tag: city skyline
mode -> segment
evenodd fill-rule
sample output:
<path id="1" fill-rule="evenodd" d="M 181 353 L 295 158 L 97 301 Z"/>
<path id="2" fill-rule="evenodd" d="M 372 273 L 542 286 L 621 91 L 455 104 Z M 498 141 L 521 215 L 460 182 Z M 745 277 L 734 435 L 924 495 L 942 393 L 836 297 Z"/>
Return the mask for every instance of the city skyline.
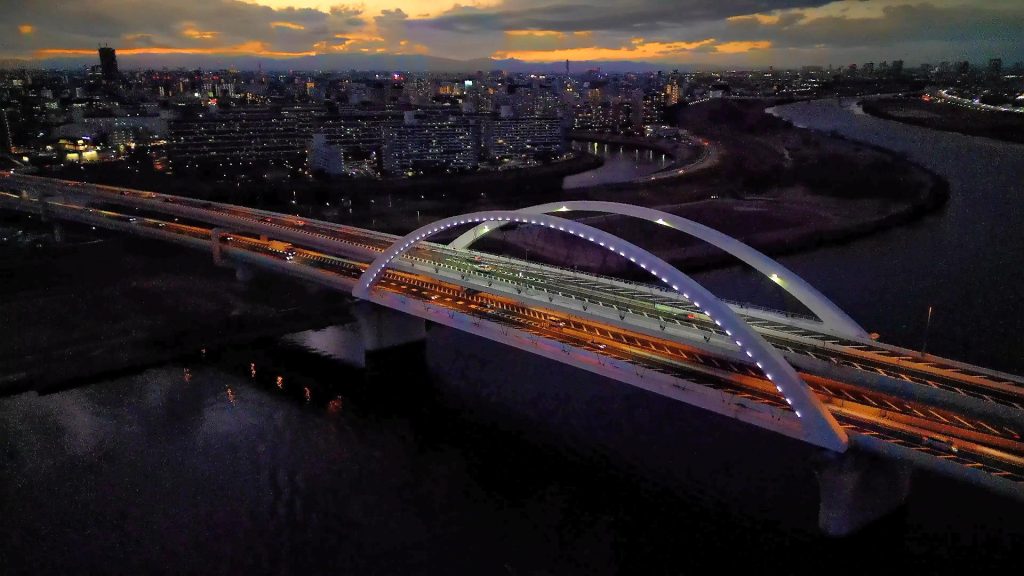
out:
<path id="1" fill-rule="evenodd" d="M 318 68 L 481 69 L 489 65 L 530 68 L 572 61 L 579 65 L 621 70 L 633 69 L 731 67 L 791 67 L 902 59 L 909 63 L 968 60 L 979 62 L 998 56 L 1009 64 L 1024 59 L 1024 50 L 1015 37 L 1024 26 L 1024 5 L 1010 1 L 934 0 L 922 3 L 906 0 L 820 2 L 809 0 L 707 2 L 699 0 L 671 4 L 649 0 L 633 0 L 626 12 L 622 3 L 599 1 L 584 6 L 567 0 L 477 1 L 458 3 L 372 1 L 348 5 L 316 0 L 179 2 L 173 5 L 115 0 L 99 0 L 86 5 L 46 2 L 9 2 L 6 39 L 0 42 L 0 56 L 8 65 L 71 66 L 94 61 L 97 45 L 115 46 L 123 68 L 184 66 L 253 68 L 258 65 Z"/>

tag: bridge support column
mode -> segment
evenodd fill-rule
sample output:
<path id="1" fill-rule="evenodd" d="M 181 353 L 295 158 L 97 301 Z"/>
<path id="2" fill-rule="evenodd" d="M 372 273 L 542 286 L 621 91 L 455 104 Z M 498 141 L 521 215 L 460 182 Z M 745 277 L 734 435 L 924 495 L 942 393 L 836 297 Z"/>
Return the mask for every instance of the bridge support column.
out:
<path id="1" fill-rule="evenodd" d="M 224 265 L 224 261 L 222 255 L 222 237 L 226 231 L 220 228 L 214 228 L 211 232 L 212 255 L 214 264 L 219 267 Z"/>
<path id="2" fill-rule="evenodd" d="M 365 352 L 369 353 L 424 340 L 426 336 L 426 321 L 420 318 L 400 312 L 369 302 L 362 301 L 354 304 L 352 310 L 358 321 Z"/>
<path id="3" fill-rule="evenodd" d="M 820 490 L 819 527 L 828 536 L 840 537 L 849 535 L 886 516 L 903 506 L 909 493 L 912 468 L 906 463 L 887 459 L 855 450 L 850 450 L 844 453 L 825 452 L 819 460 L 816 472 Z"/>

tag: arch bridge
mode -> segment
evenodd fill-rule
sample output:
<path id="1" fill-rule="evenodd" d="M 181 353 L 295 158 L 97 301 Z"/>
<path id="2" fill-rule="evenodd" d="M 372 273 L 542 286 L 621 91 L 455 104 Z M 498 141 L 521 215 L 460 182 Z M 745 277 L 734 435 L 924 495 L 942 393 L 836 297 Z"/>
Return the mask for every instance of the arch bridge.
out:
<path id="1" fill-rule="evenodd" d="M 551 203 L 515 210 L 482 211 L 438 220 L 402 236 L 267 211 L 129 189 L 0 173 L 0 208 L 30 213 L 52 222 L 57 236 L 62 222 L 73 222 L 213 252 L 216 263 L 235 268 L 241 279 L 258 270 L 314 282 L 363 300 L 356 310 L 367 350 L 423 338 L 427 320 L 496 341 L 824 448 L 833 455 L 867 453 L 901 465 L 908 462 L 1018 498 L 1024 498 L 1024 378 L 875 341 L 847 314 L 793 271 L 737 240 L 698 223 L 654 209 L 609 202 L 572 201 Z M 726 303 L 695 280 L 642 247 L 580 221 L 565 219 L 572 212 L 602 213 L 643 220 L 702 240 L 738 258 L 777 283 L 817 317 L 803 318 Z M 645 273 L 651 282 L 639 284 L 471 250 L 474 241 L 509 224 L 540 228 L 588 243 Z M 841 499 L 873 482 L 860 483 L 844 472 L 838 478 L 834 495 Z M 905 494 L 904 474 L 870 465 L 891 480 L 891 494 Z M 452 243 L 442 244 L 431 239 L 465 229 Z M 855 478 L 874 477 L 848 461 Z"/>
<path id="2" fill-rule="evenodd" d="M 609 233 L 585 224 L 546 214 L 547 210 L 528 210 L 521 211 L 487 211 L 452 217 L 430 223 L 402 237 L 370 263 L 353 290 L 353 296 L 372 301 L 373 287 L 393 262 L 429 238 L 455 227 L 475 224 L 473 240 L 488 230 L 510 224 L 539 226 L 586 240 L 627 260 L 698 308 L 731 338 L 739 350 L 754 362 L 790 406 L 802 425 L 809 442 L 840 452 L 845 451 L 848 441 L 846 434 L 828 411 L 779 352 L 769 344 L 727 305 L 690 277 L 648 251 Z M 469 244 L 465 234 L 452 243 L 452 248 L 459 249 Z M 811 303 L 818 308 L 822 301 L 834 306 L 815 291 L 818 299 Z M 621 205 L 605 205 L 609 208 L 622 211 Z"/>

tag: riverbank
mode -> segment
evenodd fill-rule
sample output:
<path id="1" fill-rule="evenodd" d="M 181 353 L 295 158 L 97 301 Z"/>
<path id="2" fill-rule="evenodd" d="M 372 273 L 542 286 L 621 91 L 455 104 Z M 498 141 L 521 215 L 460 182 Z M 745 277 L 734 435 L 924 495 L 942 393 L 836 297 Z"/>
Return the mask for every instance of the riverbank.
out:
<path id="1" fill-rule="evenodd" d="M 416 197 L 423 196 L 435 197 L 444 194 L 446 198 L 457 201 L 477 197 L 482 192 L 491 194 L 528 193 L 542 193 L 560 189 L 564 177 L 600 167 L 602 163 L 601 157 L 576 150 L 572 158 L 529 167 L 523 167 L 505 170 L 491 170 L 460 174 L 450 174 L 378 180 L 364 179 L 340 180 L 337 185 L 354 198 L 379 198 L 387 195 Z"/>
<path id="2" fill-rule="evenodd" d="M 578 195 L 568 190 L 565 198 L 620 201 L 649 206 L 703 223 L 772 255 L 803 251 L 829 244 L 845 242 L 914 220 L 943 206 L 950 194 L 945 180 L 902 155 L 830 134 L 801 129 L 766 112 L 759 102 L 711 101 L 680 112 L 679 125 L 712 140 L 721 150 L 717 164 L 709 170 L 675 179 L 670 187 L 661 182 L 608 195 L 592 189 Z M 496 234 L 485 246 L 506 253 L 595 272 L 640 275 L 626 263 L 573 238 L 529 227 Z M 690 270 L 709 268 L 733 262 L 732 258 L 711 246 L 669 229 L 622 216 L 583 216 L 583 220 L 642 246 L 676 266 Z"/>
<path id="3" fill-rule="evenodd" d="M 583 141 L 617 145 L 642 150 L 648 150 L 659 153 L 671 158 L 671 162 L 659 169 L 658 173 L 672 172 L 688 166 L 700 159 L 704 152 L 705 145 L 695 141 L 673 139 L 654 137 L 645 137 L 629 136 L 581 131 L 576 131 L 569 134 L 570 139 L 576 141 Z"/>
<path id="4" fill-rule="evenodd" d="M 1019 114 L 978 110 L 956 105 L 937 98 L 930 98 L 927 102 L 921 98 L 886 98 L 862 100 L 859 104 L 864 112 L 878 118 L 924 127 L 930 129 L 984 137 L 1007 142 L 1024 143 L 1024 114 Z"/>
<path id="5" fill-rule="evenodd" d="M 151 242 L 112 236 L 101 242 L 46 250 L 33 250 L 30 259 L 8 254 L 2 260 L 0 275 L 5 278 L 0 313 L 3 325 L 19 327 L 0 334 L 0 396 L 32 390 L 45 392 L 89 382 L 179 358 L 199 356 L 203 348 L 223 348 L 308 329 L 341 323 L 351 319 L 336 295 L 284 279 L 258 276 L 245 284 L 235 279 L 233 270 L 216 267 L 201 254 Z"/>
<path id="6" fill-rule="evenodd" d="M 565 177 L 600 167 L 604 161 L 598 156 L 576 150 L 569 158 L 526 167 L 403 178 L 355 178 L 315 179 L 304 176 L 269 176 L 260 169 L 236 179 L 228 175 L 201 173 L 155 173 L 149 165 L 138 168 L 127 162 L 114 162 L 68 166 L 57 171 L 38 174 L 49 177 L 146 190 L 167 194 L 302 215 L 311 218 L 319 218 L 349 225 L 369 226 L 374 220 L 396 210 L 409 213 L 431 211 L 434 202 L 458 203 L 490 194 L 507 195 L 522 193 L 538 195 L 558 192 Z"/>

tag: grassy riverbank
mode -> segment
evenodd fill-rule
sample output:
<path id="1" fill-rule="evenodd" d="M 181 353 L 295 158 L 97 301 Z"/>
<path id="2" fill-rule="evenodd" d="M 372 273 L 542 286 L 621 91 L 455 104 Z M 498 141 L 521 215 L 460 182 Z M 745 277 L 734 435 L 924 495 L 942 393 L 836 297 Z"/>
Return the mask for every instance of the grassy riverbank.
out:
<path id="1" fill-rule="evenodd" d="M 30 390 L 47 391 L 182 357 L 197 357 L 203 348 L 212 349 L 342 322 L 349 318 L 338 294 L 282 278 L 258 276 L 246 283 L 236 280 L 233 270 L 215 267 L 208 256 L 155 242 L 112 235 L 105 241 L 45 248 L 6 248 L 0 252 L 0 277 L 4 278 L 0 308 L 0 324 L 18 329 L 3 331 L 0 337 L 0 395 Z"/>
<path id="2" fill-rule="evenodd" d="M 867 113 L 876 117 L 932 129 L 985 137 L 1008 142 L 1024 143 L 1024 114 L 977 110 L 947 103 L 937 99 L 925 101 L 920 98 L 888 98 L 861 101 L 861 108 Z"/>
<path id="3" fill-rule="evenodd" d="M 714 142 L 722 152 L 718 163 L 708 170 L 649 185 L 595 187 L 581 191 L 564 191 L 563 198 L 619 201 L 651 206 L 700 222 L 772 254 L 795 252 L 830 243 L 846 241 L 920 217 L 943 205 L 948 196 L 948 185 L 943 179 L 908 160 L 904 155 L 823 133 L 802 129 L 764 112 L 764 102 L 718 100 L 681 110 L 678 122 L 683 127 Z M 537 259 L 587 270 L 631 274 L 629 265 L 583 243 L 543 230 L 524 228 L 497 234 L 489 244 L 491 248 Z M 733 261 L 721 251 L 670 229 L 627 218 L 608 216 L 591 216 L 586 220 L 640 245 L 679 266 L 690 269 L 714 266 Z"/>

